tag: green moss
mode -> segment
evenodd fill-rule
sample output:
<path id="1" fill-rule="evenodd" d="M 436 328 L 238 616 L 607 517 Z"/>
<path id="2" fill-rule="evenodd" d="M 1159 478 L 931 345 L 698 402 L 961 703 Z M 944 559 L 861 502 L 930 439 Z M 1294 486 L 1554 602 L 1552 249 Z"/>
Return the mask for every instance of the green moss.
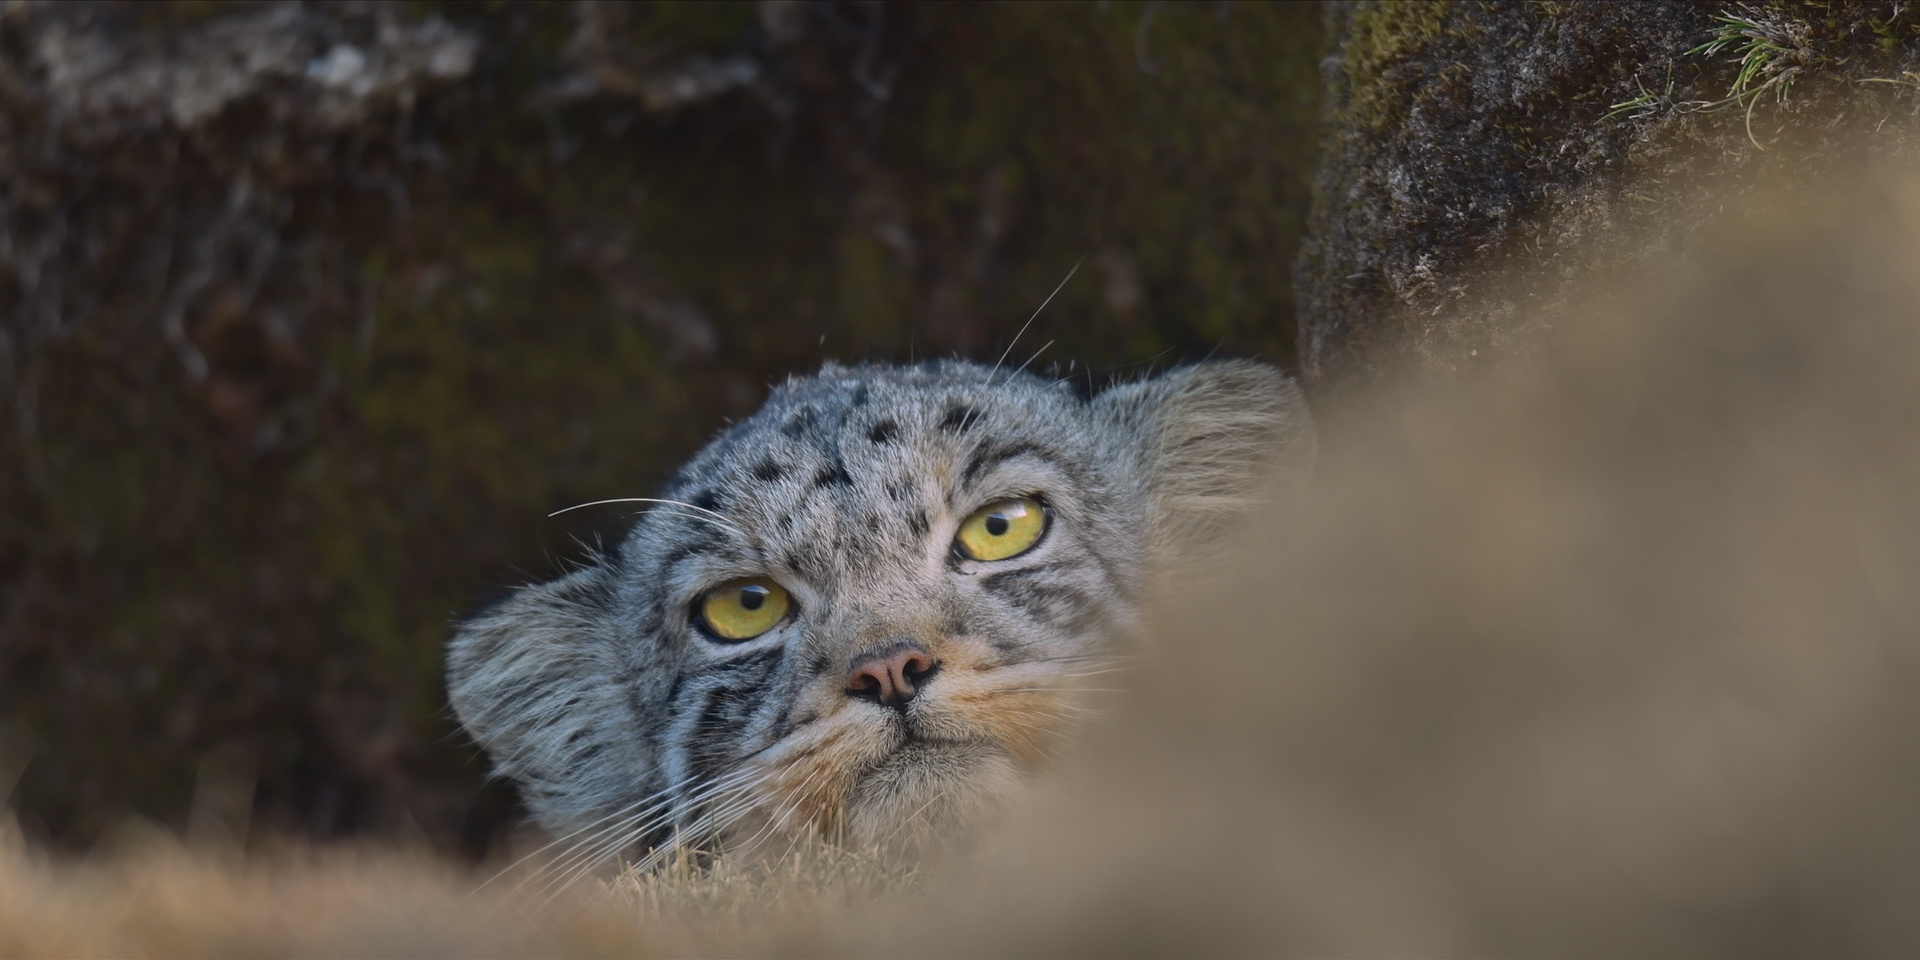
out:
<path id="1" fill-rule="evenodd" d="M 1451 0 L 1409 0 L 1402 2 L 1367 4 L 1353 14 L 1340 53 L 1345 91 L 1339 121 L 1362 130 L 1378 130 L 1406 108 L 1409 91 L 1397 87 L 1391 75 L 1395 68 L 1419 56 L 1424 47 L 1441 34 L 1452 6 Z"/>

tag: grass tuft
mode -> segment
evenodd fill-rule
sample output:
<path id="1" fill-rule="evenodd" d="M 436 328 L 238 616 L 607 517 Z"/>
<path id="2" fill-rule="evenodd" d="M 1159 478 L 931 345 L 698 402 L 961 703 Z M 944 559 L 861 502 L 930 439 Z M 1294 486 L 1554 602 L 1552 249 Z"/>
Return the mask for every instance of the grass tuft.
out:
<path id="1" fill-rule="evenodd" d="M 1785 103 L 1795 80 L 1818 59 L 1810 48 L 1808 27 L 1794 20 L 1774 19 L 1743 5 L 1744 15 L 1723 12 L 1716 16 L 1711 38 L 1689 50 L 1688 54 L 1715 58 L 1729 53 L 1734 56 L 1737 69 L 1727 95 L 1720 100 L 1690 105 L 1692 112 L 1710 112 L 1732 106 L 1745 108 L 1747 136 L 1757 149 L 1766 149 L 1752 132 L 1752 112 L 1762 96 L 1771 89 L 1776 103 Z"/>
<path id="2" fill-rule="evenodd" d="M 922 873 L 918 858 L 889 856 L 882 852 L 853 850 L 813 836 L 796 841 L 776 858 L 714 854 L 683 847 L 653 870 L 629 868 L 603 883 L 606 898 L 647 928 L 663 923 L 691 923 L 710 928 L 741 929 L 775 918 L 818 916 L 858 906 L 879 897 L 914 891 L 921 887 Z"/>

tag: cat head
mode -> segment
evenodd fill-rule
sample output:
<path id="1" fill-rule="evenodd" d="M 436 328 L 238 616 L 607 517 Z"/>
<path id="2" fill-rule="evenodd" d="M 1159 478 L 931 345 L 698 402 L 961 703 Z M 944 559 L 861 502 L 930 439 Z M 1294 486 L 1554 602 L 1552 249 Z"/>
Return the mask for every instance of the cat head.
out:
<path id="1" fill-rule="evenodd" d="M 740 842 L 819 829 L 865 844 L 915 838 L 990 807 L 1044 761 L 1078 707 L 1078 693 L 1132 627 L 1142 586 L 1161 560 L 1218 532 L 1277 455 L 1296 463 L 1311 454 L 1312 432 L 1297 386 L 1270 367 L 1247 361 L 1197 364 L 1088 396 L 1068 384 L 961 363 L 827 368 L 777 388 L 760 412 L 718 435 L 653 501 L 618 547 L 555 581 L 525 587 L 459 629 L 449 649 L 449 694 L 458 716 L 548 829 L 586 832 L 603 851 L 669 847 L 678 837 Z"/>

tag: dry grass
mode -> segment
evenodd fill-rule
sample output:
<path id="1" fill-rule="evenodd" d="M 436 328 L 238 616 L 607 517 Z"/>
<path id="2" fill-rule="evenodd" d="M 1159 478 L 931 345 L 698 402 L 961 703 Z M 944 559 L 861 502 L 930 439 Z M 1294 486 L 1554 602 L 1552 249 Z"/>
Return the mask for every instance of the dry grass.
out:
<path id="1" fill-rule="evenodd" d="M 0 861 L 0 955 L 32 957 L 402 955 L 493 956 L 658 954 L 667 940 L 604 903 L 574 898 L 540 914 L 499 895 L 471 896 L 469 879 L 425 857 L 385 854 L 365 849 L 334 849 L 240 861 L 156 843 L 144 849 L 76 863 L 50 863 L 13 852 Z"/>
<path id="2" fill-rule="evenodd" d="M 674 863 L 665 873 L 583 883 L 543 906 L 515 876 L 490 885 L 417 858 L 350 850 L 295 853 L 254 862 L 202 858 L 163 844 L 103 862 L 46 864 L 15 848 L 0 864 L 0 953 L 41 955 L 496 954 L 1913 954 L 1920 943 L 1920 533 L 1920 180 L 1864 178 L 1859 189 L 1736 216 L 1668 274 L 1632 278 L 1528 362 L 1480 371 L 1460 384 L 1402 383 L 1329 410 L 1325 464 L 1313 491 L 1258 518 L 1212 588 L 1166 583 L 1155 641 L 1077 757 L 972 854 L 922 866 L 815 845 L 760 862 Z"/>
<path id="3" fill-rule="evenodd" d="M 886 860 L 819 841 L 801 843 L 761 860 L 684 855 L 645 875 L 629 870 L 556 887 L 553 872 L 535 867 L 476 871 L 457 868 L 423 853 L 354 846 L 316 848 L 292 845 L 242 858 L 232 851 L 188 848 L 164 830 L 132 826 L 105 852 L 80 860 L 54 860 L 35 854 L 9 833 L 0 845 L 0 956 L 63 957 L 144 956 L 660 956 L 812 953 L 856 943 L 874 930 L 845 927 L 845 919 L 882 901 L 908 902 L 920 894 L 919 865 Z"/>

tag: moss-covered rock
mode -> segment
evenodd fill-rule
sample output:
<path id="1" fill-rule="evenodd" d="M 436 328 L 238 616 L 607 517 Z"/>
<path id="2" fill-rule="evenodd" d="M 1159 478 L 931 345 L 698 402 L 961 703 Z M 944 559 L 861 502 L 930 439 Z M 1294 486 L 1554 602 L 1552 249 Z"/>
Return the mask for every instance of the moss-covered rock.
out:
<path id="1" fill-rule="evenodd" d="M 1320 385 L 1348 376 L 1368 378 L 1407 360 L 1448 375 L 1525 346 L 1549 319 L 1565 280 L 1595 265 L 1649 254 L 1648 238 L 1683 237 L 1689 226 L 1667 217 L 1689 191 L 1779 168 L 1807 171 L 1859 149 L 1907 150 L 1916 134 L 1914 72 L 1920 64 L 1920 18 L 1899 3 L 1354 3 L 1327 5 L 1332 54 L 1326 62 L 1325 146 L 1310 234 L 1298 266 L 1302 366 Z M 1630 236 L 1644 246 L 1616 250 Z"/>

